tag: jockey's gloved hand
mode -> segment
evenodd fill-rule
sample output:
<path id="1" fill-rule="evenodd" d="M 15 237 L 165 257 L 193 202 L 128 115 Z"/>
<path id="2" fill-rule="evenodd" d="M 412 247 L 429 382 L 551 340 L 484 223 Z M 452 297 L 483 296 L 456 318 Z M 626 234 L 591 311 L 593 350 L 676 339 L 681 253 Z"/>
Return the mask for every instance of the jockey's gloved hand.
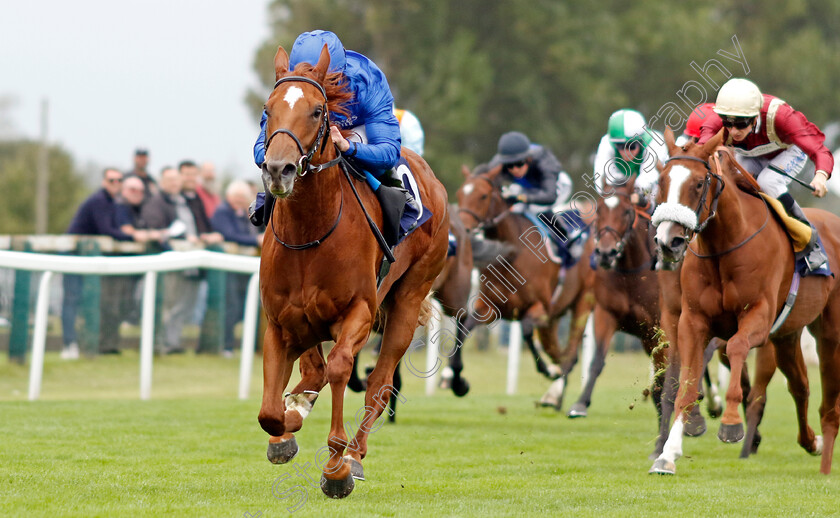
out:
<path id="1" fill-rule="evenodd" d="M 503 186 L 501 190 L 501 195 L 504 200 L 509 201 L 521 201 L 520 197 L 523 193 L 523 189 L 521 185 L 514 183 L 507 185 Z"/>

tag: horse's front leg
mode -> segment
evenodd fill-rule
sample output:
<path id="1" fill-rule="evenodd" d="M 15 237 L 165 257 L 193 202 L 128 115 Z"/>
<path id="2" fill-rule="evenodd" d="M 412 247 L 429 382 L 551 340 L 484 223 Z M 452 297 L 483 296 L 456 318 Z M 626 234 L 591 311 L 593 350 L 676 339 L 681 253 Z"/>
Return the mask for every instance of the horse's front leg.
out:
<path id="1" fill-rule="evenodd" d="M 762 346 L 758 348 L 755 361 L 755 384 L 749 385 L 749 375 L 742 375 L 741 385 L 743 390 L 747 395 L 745 403 L 745 414 L 747 425 L 747 435 L 739 457 L 746 458 L 751 454 L 756 453 L 762 437 L 758 431 L 758 427 L 762 419 L 767 400 L 766 395 L 766 389 L 776 370 L 775 346 L 769 341 Z"/>
<path id="2" fill-rule="evenodd" d="M 284 401 L 283 392 L 288 383 L 297 354 L 291 349 L 291 342 L 278 325 L 269 324 L 265 333 L 263 358 L 264 384 L 262 404 L 258 417 L 261 426 L 270 436 L 267 454 L 268 459 L 275 464 L 288 462 L 297 454 L 298 448 L 293 434 L 287 426 L 286 417 L 286 406 Z"/>
<path id="3" fill-rule="evenodd" d="M 587 410 L 590 405 L 595 383 L 603 369 L 611 341 L 618 327 L 618 322 L 614 316 L 600 306 L 595 306 L 594 321 L 596 347 L 589 369 L 589 373 L 586 383 L 578 400 L 570 409 L 567 415 L 570 418 L 587 417 Z"/>
<path id="4" fill-rule="evenodd" d="M 285 405 L 286 409 L 285 416 L 286 433 L 292 433 L 300 430 L 304 420 L 311 411 L 320 392 L 326 384 L 326 365 L 323 355 L 322 344 L 318 345 L 307 350 L 300 356 L 299 367 L 301 375 L 301 380 L 290 393 L 285 395 Z"/>
<path id="5" fill-rule="evenodd" d="M 680 376 L 678 392 L 675 404 L 676 418 L 671 428 L 661 454 L 655 461 L 649 472 L 657 474 L 674 474 L 676 469 L 675 462 L 682 454 L 682 446 L 684 427 L 693 408 L 697 404 L 698 386 L 702 377 L 703 369 L 704 350 L 709 338 L 709 324 L 705 317 L 692 312 L 683 312 L 679 318 L 677 351 L 680 361 Z"/>
<path id="6" fill-rule="evenodd" d="M 741 441 L 744 437 L 744 428 L 739 409 L 743 399 L 743 392 L 741 382 L 741 373 L 745 366 L 747 356 L 751 348 L 762 345 L 767 341 L 773 316 L 766 302 L 760 301 L 751 307 L 749 311 L 740 317 L 738 323 L 738 331 L 728 341 L 726 347 L 726 353 L 730 363 L 731 376 L 726 395 L 726 407 L 722 416 L 718 437 L 723 442 L 733 443 Z"/>
<path id="7" fill-rule="evenodd" d="M 332 402 L 331 425 L 327 443 L 330 456 L 323 469 L 320 485 L 323 492 L 331 498 L 342 498 L 350 494 L 354 487 L 350 464 L 344 460 L 344 450 L 348 445 L 344 425 L 343 410 L 345 390 L 350 377 L 355 355 L 365 344 L 370 332 L 372 323 L 372 311 L 367 301 L 360 301 L 351 307 L 342 319 L 330 329 L 336 343 L 328 355 L 326 373 L 327 380 L 330 385 Z"/>

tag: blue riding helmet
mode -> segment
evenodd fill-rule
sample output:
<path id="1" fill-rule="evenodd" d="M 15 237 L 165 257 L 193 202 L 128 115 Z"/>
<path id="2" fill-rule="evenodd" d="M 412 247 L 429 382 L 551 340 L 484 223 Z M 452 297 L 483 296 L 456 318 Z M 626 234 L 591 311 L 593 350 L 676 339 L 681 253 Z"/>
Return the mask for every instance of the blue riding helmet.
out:
<path id="1" fill-rule="evenodd" d="M 306 62 L 314 66 L 318 63 L 323 46 L 326 44 L 330 55 L 330 59 L 329 72 L 344 72 L 347 62 L 345 48 L 335 33 L 323 30 L 315 30 L 300 34 L 294 42 L 289 59 L 289 68 L 292 70 L 300 63 Z"/>

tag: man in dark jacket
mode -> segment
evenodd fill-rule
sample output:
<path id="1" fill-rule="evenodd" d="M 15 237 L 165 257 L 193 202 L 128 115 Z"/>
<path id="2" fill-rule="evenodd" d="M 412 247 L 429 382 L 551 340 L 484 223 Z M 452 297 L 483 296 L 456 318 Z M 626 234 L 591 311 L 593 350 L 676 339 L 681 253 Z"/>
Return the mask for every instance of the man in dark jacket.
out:
<path id="1" fill-rule="evenodd" d="M 108 236 L 121 241 L 145 241 L 149 237 L 145 234 L 132 236 L 121 231 L 117 224 L 117 211 L 115 198 L 120 191 L 124 175 L 116 168 L 106 168 L 103 172 L 101 187 L 82 204 L 74 216 L 66 234 Z M 62 323 L 64 348 L 60 356 L 64 359 L 78 359 L 79 353 L 75 325 L 81 298 L 82 276 L 66 274 L 63 278 L 63 286 Z"/>

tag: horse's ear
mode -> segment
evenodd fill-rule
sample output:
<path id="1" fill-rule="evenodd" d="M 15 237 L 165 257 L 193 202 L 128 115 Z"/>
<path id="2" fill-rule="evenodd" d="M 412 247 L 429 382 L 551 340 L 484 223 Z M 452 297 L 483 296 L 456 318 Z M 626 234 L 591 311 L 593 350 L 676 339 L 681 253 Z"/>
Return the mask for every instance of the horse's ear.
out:
<path id="1" fill-rule="evenodd" d="M 471 172 L 469 168 L 466 165 L 462 164 L 461 168 L 461 172 L 464 178 L 466 179 L 470 177 L 471 176 Z"/>
<path id="2" fill-rule="evenodd" d="M 281 45 L 279 46 L 274 58 L 275 76 L 275 80 L 279 80 L 281 76 L 285 74 L 288 70 L 289 64 L 289 59 L 288 55 Z"/>
<path id="3" fill-rule="evenodd" d="M 324 44 L 323 48 L 322 48 L 318 62 L 313 71 L 315 78 L 319 83 L 323 83 L 330 65 L 330 57 L 328 48 L 327 44 Z"/>
<path id="4" fill-rule="evenodd" d="M 491 179 L 494 179 L 502 172 L 503 164 L 499 164 L 489 169 L 484 175 Z"/>
<path id="5" fill-rule="evenodd" d="M 723 127 L 722 129 L 713 137 L 706 142 L 703 146 L 703 152 L 707 155 L 711 155 L 716 148 L 722 144 L 723 140 Z"/>
<path id="6" fill-rule="evenodd" d="M 674 155 L 674 151 L 677 147 L 675 141 L 675 137 L 673 132 L 670 126 L 666 126 L 664 134 L 665 142 L 670 155 L 672 156 Z"/>

